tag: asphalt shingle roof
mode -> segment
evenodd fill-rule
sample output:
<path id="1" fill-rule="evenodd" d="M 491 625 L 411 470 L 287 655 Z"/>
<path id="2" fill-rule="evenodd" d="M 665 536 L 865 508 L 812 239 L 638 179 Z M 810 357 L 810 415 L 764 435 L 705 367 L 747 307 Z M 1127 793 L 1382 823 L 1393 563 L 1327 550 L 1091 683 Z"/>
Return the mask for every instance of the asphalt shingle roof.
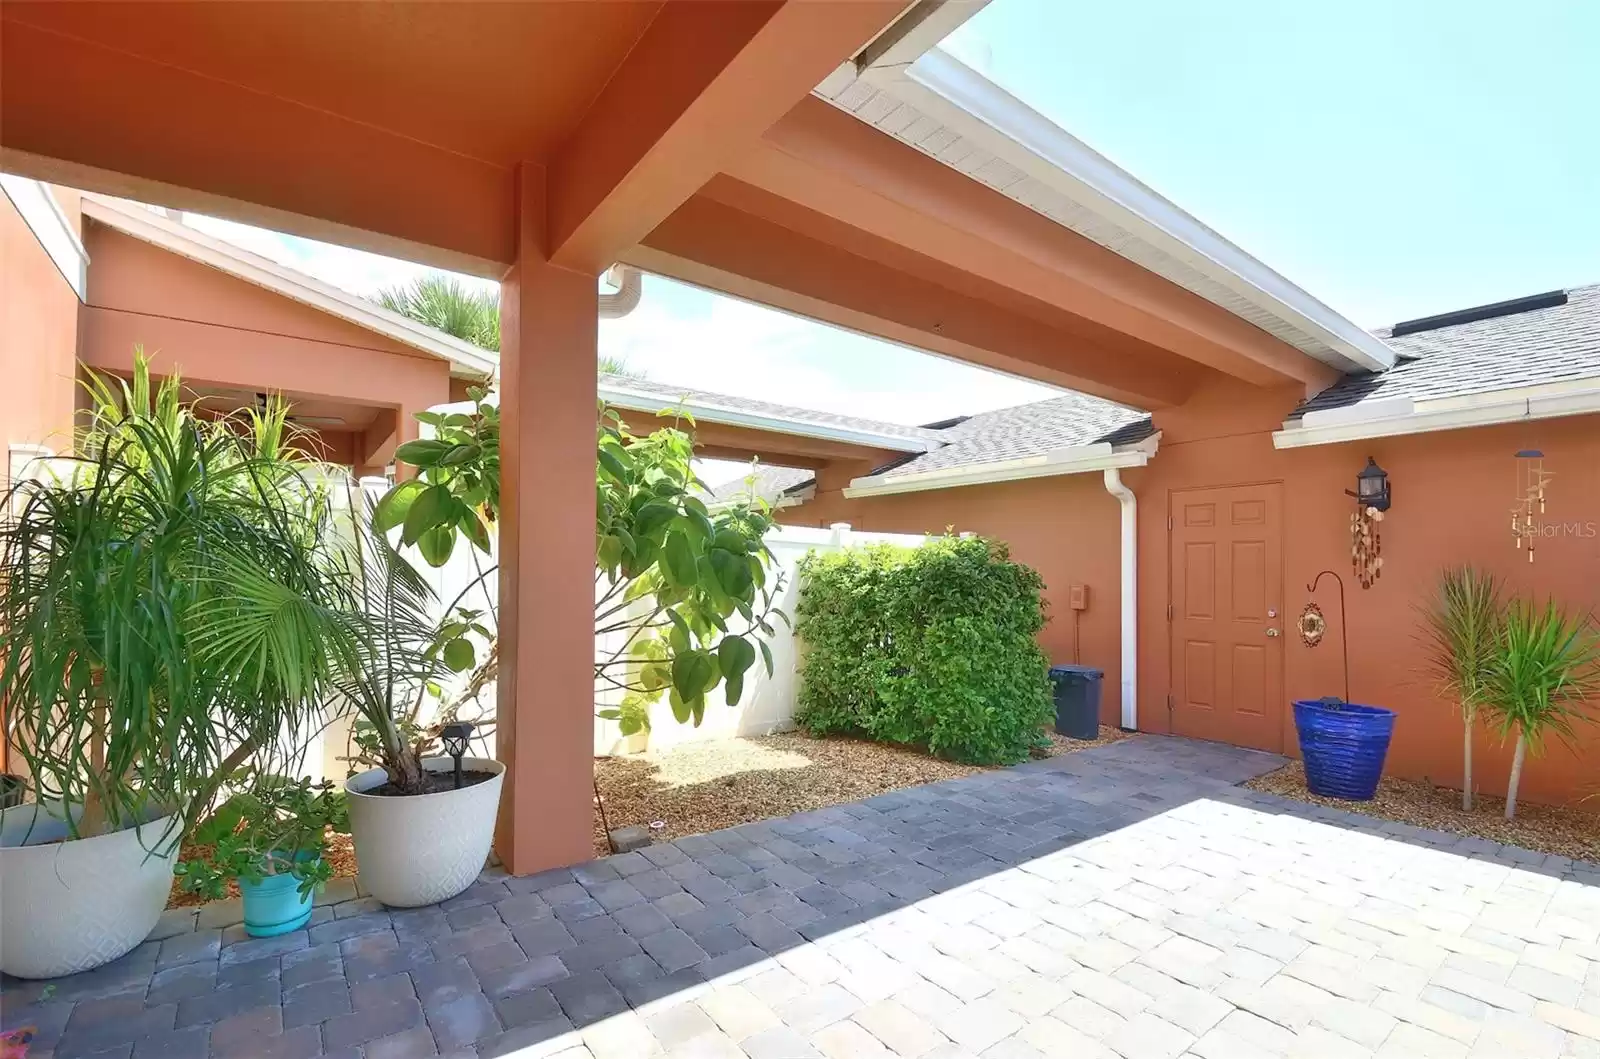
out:
<path id="1" fill-rule="evenodd" d="M 1376 332 L 1401 358 L 1393 368 L 1383 373 L 1349 375 L 1297 407 L 1291 418 L 1310 412 L 1393 398 L 1435 399 L 1551 382 L 1600 377 L 1600 284 L 1569 289 L 1567 304 L 1394 337 L 1385 329 Z"/>
<path id="2" fill-rule="evenodd" d="M 1149 436 L 1154 430 L 1148 413 L 1083 394 L 1068 393 L 1056 398 L 979 414 L 940 432 L 946 445 L 881 471 L 882 478 L 1023 458 L 1058 449 L 1107 441 L 1125 445 Z"/>
<path id="3" fill-rule="evenodd" d="M 752 482 L 748 473 L 736 479 L 711 487 L 707 501 L 712 504 L 726 503 L 746 498 L 752 495 L 765 501 L 768 505 L 775 506 L 789 490 L 804 486 L 814 481 L 814 472 L 808 469 L 790 468 L 763 464 L 758 466 Z"/>
<path id="4" fill-rule="evenodd" d="M 738 412 L 789 420 L 799 423 L 854 430 L 894 437 L 934 441 L 940 440 L 939 432 L 924 428 L 847 416 L 753 399 L 674 386 L 636 377 L 601 372 L 599 379 L 600 386 L 624 390 L 660 401 L 712 405 Z"/>

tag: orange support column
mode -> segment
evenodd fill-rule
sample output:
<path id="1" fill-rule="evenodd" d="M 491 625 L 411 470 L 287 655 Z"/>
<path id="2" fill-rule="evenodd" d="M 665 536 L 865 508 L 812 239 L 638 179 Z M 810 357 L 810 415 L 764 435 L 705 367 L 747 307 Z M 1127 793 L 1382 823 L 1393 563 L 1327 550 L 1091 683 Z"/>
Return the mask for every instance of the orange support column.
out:
<path id="1" fill-rule="evenodd" d="M 598 277 L 553 266 L 545 259 L 545 170 L 524 164 L 517 176 L 518 258 L 501 286 L 501 382 L 500 665 L 497 695 L 497 746 L 508 769 L 497 834 L 497 852 L 513 874 L 526 874 L 592 857 L 594 479 Z"/>

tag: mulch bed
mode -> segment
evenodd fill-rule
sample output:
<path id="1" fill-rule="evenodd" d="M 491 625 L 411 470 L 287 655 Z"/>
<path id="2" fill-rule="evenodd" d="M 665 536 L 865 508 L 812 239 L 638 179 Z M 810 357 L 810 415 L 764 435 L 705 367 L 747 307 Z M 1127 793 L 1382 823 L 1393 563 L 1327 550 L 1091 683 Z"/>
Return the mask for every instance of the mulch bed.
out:
<path id="1" fill-rule="evenodd" d="M 663 821 L 655 836 L 661 841 L 858 800 L 899 789 L 975 774 L 985 768 L 940 760 L 914 750 L 848 738 L 816 739 L 797 732 L 761 737 L 686 744 L 656 753 L 596 759 L 595 774 L 610 829 Z M 1051 733 L 1051 746 L 1038 756 L 1052 757 L 1127 737 L 1117 728 L 1102 727 L 1099 742 L 1078 741 Z M 593 822 L 596 856 L 610 852 L 599 805 Z"/>
<path id="2" fill-rule="evenodd" d="M 1368 802 L 1353 802 L 1314 796 L 1306 789 L 1303 764 L 1296 762 L 1246 783 L 1246 787 L 1314 804 L 1459 835 L 1475 837 L 1540 852 L 1600 863 L 1600 817 L 1576 809 L 1545 806 L 1519 802 L 1515 820 L 1504 820 L 1504 799 L 1480 795 L 1474 797 L 1474 809 L 1467 813 L 1460 808 L 1461 791 L 1424 782 L 1383 777 L 1375 798 Z"/>

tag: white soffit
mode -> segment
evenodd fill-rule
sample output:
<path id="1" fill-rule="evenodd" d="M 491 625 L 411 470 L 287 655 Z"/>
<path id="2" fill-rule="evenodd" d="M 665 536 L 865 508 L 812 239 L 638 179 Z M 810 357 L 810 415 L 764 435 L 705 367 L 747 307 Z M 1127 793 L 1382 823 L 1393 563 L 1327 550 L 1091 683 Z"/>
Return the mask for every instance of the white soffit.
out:
<path id="1" fill-rule="evenodd" d="M 942 49 L 934 47 L 913 61 L 867 67 L 856 76 L 848 66 L 840 68 L 815 90 L 816 94 L 863 121 L 1114 252 L 1208 300 L 1318 360 L 1342 371 L 1375 371 L 1393 366 L 1395 354 L 1386 344 L 1221 236 L 1010 94 Z"/>

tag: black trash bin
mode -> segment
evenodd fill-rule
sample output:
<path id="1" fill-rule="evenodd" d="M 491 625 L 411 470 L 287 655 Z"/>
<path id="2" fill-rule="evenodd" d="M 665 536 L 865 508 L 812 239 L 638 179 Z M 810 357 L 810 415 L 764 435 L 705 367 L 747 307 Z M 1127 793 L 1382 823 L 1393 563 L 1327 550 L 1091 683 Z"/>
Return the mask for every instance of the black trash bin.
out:
<path id="1" fill-rule="evenodd" d="M 1103 671 L 1089 667 L 1074 665 L 1052 666 L 1049 672 L 1054 689 L 1056 715 L 1055 732 L 1070 738 L 1094 741 L 1098 736 L 1100 702 Z"/>

